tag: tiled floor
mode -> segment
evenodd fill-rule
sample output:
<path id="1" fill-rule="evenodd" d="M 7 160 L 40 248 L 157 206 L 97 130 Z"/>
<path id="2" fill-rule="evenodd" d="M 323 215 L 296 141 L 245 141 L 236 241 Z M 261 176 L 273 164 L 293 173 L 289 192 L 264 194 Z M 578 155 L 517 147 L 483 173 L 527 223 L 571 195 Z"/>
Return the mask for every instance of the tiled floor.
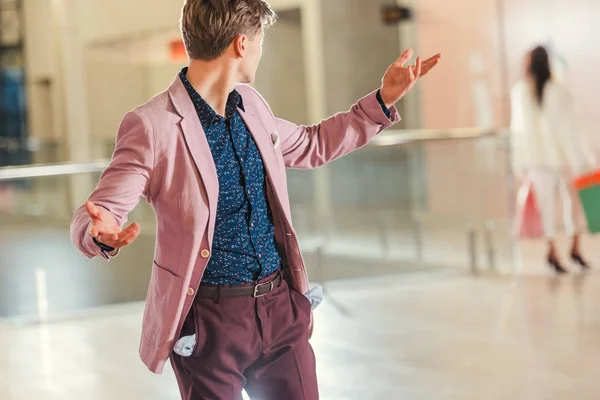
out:
<path id="1" fill-rule="evenodd" d="M 425 269 L 403 259 L 398 243 L 413 245 L 410 237 L 392 236 L 392 254 L 384 254 L 377 232 L 363 232 L 363 236 L 337 237 L 326 252 L 323 268 L 310 253 L 307 258 L 311 279 L 328 281 L 328 298 L 316 313 L 316 331 L 312 342 L 316 350 L 322 398 L 326 400 L 391 399 L 522 400 L 600 399 L 595 383 L 600 359 L 600 273 L 579 274 L 571 265 L 572 275 L 553 279 L 543 263 L 544 243 L 528 242 L 519 247 L 515 265 L 506 265 L 509 257 L 506 245 L 500 245 L 500 267 L 495 274 L 487 272 L 475 277 L 467 275 L 466 235 L 448 232 L 427 236 L 424 250 L 431 261 L 446 261 L 447 268 Z M 136 301 L 144 298 L 152 256 L 153 237 L 142 236 L 113 263 L 85 260 L 69 243 L 66 224 L 62 227 L 18 223 L 0 230 L 0 400 L 70 400 L 74 399 L 131 400 L 178 399 L 172 370 L 159 377 L 149 373 L 137 357 L 142 308 L 140 303 L 92 308 L 99 305 Z M 600 260 L 600 237 L 587 237 L 584 243 L 589 259 Z M 316 244 L 304 238 L 304 248 L 309 254 Z M 565 239 L 559 245 L 564 254 L 569 247 Z M 38 325 L 37 320 L 46 318 L 51 322 Z M 479 260 L 484 272 L 485 260 Z"/>
<path id="2" fill-rule="evenodd" d="M 316 350 L 322 398 L 328 400 L 381 399 L 440 400 L 521 399 L 525 400 L 598 399 L 597 379 L 600 356 L 600 274 L 574 274 L 566 277 L 534 276 L 519 278 L 488 276 L 471 277 L 437 272 L 382 278 L 340 281 L 329 285 L 330 297 L 316 312 L 316 331 L 312 342 Z M 19 326 L 9 323 L 0 324 L 0 400 L 46 399 L 159 400 L 178 399 L 173 373 L 168 369 L 162 377 L 150 374 L 136 357 L 141 316 L 141 304 L 131 304 L 98 310 L 83 317 L 40 325 L 34 324 Z"/>

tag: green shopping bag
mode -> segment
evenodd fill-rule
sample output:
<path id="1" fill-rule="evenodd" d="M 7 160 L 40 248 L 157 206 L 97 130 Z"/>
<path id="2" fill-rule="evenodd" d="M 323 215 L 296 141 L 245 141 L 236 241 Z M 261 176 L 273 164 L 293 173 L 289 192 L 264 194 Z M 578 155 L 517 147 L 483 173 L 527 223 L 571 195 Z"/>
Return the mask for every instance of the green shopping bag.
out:
<path id="1" fill-rule="evenodd" d="M 600 171 L 596 171 L 596 172 L 585 175 L 575 180 L 574 186 L 578 192 L 587 221 L 590 233 L 600 233 Z"/>

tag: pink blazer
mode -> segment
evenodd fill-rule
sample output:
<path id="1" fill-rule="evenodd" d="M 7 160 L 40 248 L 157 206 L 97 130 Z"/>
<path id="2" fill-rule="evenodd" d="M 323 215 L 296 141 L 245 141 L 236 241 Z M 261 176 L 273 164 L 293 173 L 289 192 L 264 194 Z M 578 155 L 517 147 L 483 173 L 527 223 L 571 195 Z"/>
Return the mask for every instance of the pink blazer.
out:
<path id="1" fill-rule="evenodd" d="M 177 339 L 193 300 L 211 253 L 219 188 L 216 170 L 208 143 L 193 104 L 178 75 L 169 89 L 138 108 L 126 114 L 119 128 L 112 160 L 89 199 L 112 213 L 121 225 L 125 224 L 128 214 L 143 196 L 153 208 L 157 218 L 157 234 L 154 259 L 144 315 L 140 348 L 141 359 L 152 372 L 161 373 Z M 366 145 L 374 136 L 400 119 L 397 110 L 393 108 L 391 120 L 386 117 L 373 93 L 360 100 L 347 113 L 340 113 L 312 126 L 301 126 L 276 118 L 263 98 L 251 86 L 241 85 L 236 88 L 243 98 L 245 111 L 239 111 L 258 147 L 267 173 L 267 188 L 269 203 L 273 209 L 277 241 L 280 251 L 290 268 L 294 287 L 304 294 L 310 287 L 291 217 L 285 167 L 307 169 L 318 167 Z M 103 253 L 93 242 L 88 232 L 90 219 L 82 206 L 75 212 L 71 226 L 71 241 L 89 258 L 100 256 L 110 261 L 110 255 Z"/>

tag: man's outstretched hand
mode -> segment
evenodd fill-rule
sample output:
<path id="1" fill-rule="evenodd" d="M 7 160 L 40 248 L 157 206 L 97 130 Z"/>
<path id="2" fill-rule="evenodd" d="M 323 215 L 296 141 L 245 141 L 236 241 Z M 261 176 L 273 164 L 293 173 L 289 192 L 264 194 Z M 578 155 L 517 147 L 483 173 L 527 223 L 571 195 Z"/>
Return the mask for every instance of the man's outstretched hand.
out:
<path id="1" fill-rule="evenodd" d="M 437 54 L 423 62 L 419 56 L 416 60 L 416 65 L 405 65 L 413 55 L 413 49 L 406 49 L 395 63 L 390 66 L 383 77 L 382 86 L 380 90 L 380 94 L 383 101 L 388 108 L 393 106 L 411 90 L 419 78 L 424 76 L 433 68 L 438 64 L 441 58 L 441 54 Z"/>
<path id="2" fill-rule="evenodd" d="M 99 242 L 108 246 L 119 249 L 128 245 L 136 239 L 140 232 L 140 226 L 136 223 L 132 223 L 126 228 L 122 230 L 114 216 L 104 208 L 97 206 L 89 200 L 85 205 L 86 210 L 91 219 L 89 234 Z"/>

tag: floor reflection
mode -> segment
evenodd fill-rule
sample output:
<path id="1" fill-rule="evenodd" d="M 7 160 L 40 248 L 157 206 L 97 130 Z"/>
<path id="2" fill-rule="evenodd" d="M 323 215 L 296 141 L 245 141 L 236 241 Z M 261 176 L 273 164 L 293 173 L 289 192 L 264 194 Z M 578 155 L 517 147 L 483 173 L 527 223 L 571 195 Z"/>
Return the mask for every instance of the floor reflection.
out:
<path id="1" fill-rule="evenodd" d="M 109 263 L 99 259 L 89 260 L 79 253 L 70 242 L 68 220 L 62 225 L 24 222 L 3 224 L 0 229 L 0 318 L 17 319 L 33 323 L 40 320 L 52 320 L 72 315 L 93 307 L 141 301 L 145 300 L 149 281 L 154 249 L 154 235 L 141 235 L 135 242 Z M 354 255 L 326 254 L 320 262 L 313 250 L 315 246 L 311 242 L 304 254 L 310 277 L 317 282 L 366 276 L 391 275 L 424 269 L 412 262 L 402 263 L 396 259 L 366 258 Z"/>
<path id="2" fill-rule="evenodd" d="M 431 272 L 407 275 L 400 280 L 378 277 L 339 281 L 331 284 L 328 297 L 315 314 L 315 334 L 312 341 L 317 356 L 321 398 L 328 400 L 399 399 L 434 400 L 547 400 L 597 400 L 597 366 L 600 355 L 600 274 L 594 273 L 549 280 L 547 276 L 508 277 L 482 275 L 477 278 Z M 0 398 L 4 400 L 39 399 L 50 400 L 83 398 L 90 400 L 129 400 L 133 399 L 174 400 L 179 398 L 173 374 L 169 367 L 161 377 L 150 374 L 139 360 L 137 353 L 143 304 L 112 307 L 82 318 L 21 326 L 0 324 L 0 361 L 4 367 L 0 376 Z M 350 312 L 341 313 L 332 300 Z"/>
<path id="3" fill-rule="evenodd" d="M 62 227 L 24 224 L 12 225 L 0 228 L 0 251 L 2 255 L 0 263 L 0 317 L 27 316 L 31 318 L 44 312 L 50 318 L 84 308 L 125 302 L 142 301 L 145 297 L 150 276 L 149 266 L 152 261 L 153 238 L 142 237 L 126 252 L 111 263 L 98 260 L 89 260 L 82 256 L 70 243 L 68 226 Z"/>

